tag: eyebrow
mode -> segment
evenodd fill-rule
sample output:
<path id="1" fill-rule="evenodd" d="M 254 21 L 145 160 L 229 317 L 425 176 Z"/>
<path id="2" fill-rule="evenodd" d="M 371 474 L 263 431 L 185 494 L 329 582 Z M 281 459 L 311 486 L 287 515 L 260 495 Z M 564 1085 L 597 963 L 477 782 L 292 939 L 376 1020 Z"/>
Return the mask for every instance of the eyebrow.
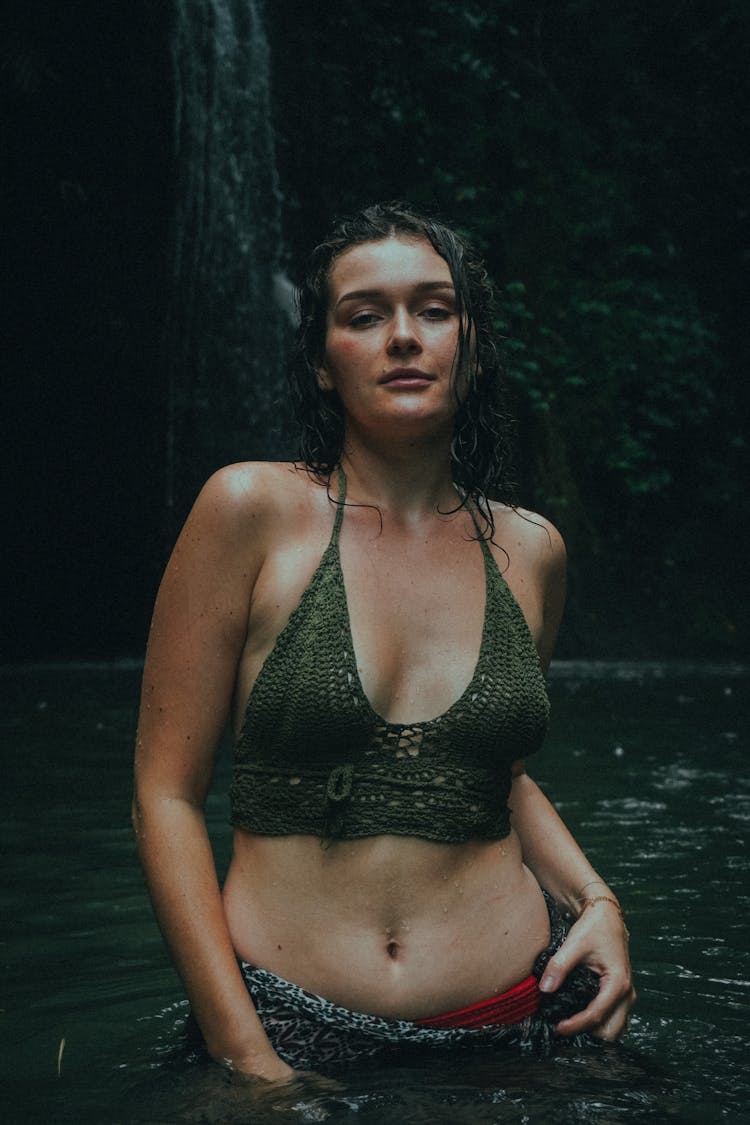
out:
<path id="1" fill-rule="evenodd" d="M 345 294 L 337 301 L 336 308 L 344 303 L 365 298 L 375 298 L 384 296 L 385 290 L 376 288 L 374 289 L 364 289 L 352 291 Z M 419 292 L 432 292 L 442 290 L 448 290 L 452 293 L 455 293 L 455 288 L 452 282 L 446 281 L 426 281 L 415 284 L 414 289 Z"/>

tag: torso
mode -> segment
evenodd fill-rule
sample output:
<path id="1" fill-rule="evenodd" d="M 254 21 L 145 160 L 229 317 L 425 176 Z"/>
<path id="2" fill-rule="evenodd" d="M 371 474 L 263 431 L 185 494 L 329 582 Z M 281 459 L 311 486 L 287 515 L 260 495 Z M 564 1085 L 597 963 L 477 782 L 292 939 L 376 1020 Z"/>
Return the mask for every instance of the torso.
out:
<path id="1" fill-rule="evenodd" d="M 450 846 L 408 837 L 382 836 L 327 844 L 311 836 L 262 837 L 238 830 L 224 892 L 225 911 L 237 955 L 348 1007 L 392 1017 L 419 1018 L 471 1003 L 511 986 L 526 975 L 549 934 L 546 909 L 537 883 L 522 864 L 517 838 Z M 399 525 L 384 511 L 382 534 L 376 510 L 347 507 L 339 546 L 361 686 L 377 714 L 393 723 L 432 719 L 458 699 L 471 679 L 477 661 L 485 604 L 484 563 L 470 517 L 464 509 L 417 529 Z M 248 639 L 240 662 L 235 700 L 235 727 L 239 726 L 251 688 L 263 662 L 313 574 L 330 536 L 334 512 L 324 487 L 289 466 L 266 467 L 274 503 L 249 608 Z M 516 513 L 499 507 L 496 519 L 496 558 L 535 638 L 541 634 L 544 592 L 535 578 L 531 525 Z"/>

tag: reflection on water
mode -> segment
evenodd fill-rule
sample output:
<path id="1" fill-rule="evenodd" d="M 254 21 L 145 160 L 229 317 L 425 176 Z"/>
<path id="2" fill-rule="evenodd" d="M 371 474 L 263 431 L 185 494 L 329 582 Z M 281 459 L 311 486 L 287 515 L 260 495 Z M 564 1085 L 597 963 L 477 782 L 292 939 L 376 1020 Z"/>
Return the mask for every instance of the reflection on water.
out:
<path id="1" fill-rule="evenodd" d="M 137 867 L 129 822 L 130 770 L 138 671 L 135 666 L 7 669 L 2 673 L 6 795 L 2 834 L 5 876 L 2 892 L 4 990 L 0 1050 L 4 1121 L 161 1123 L 216 1122 L 261 1124 L 312 1121 L 378 1123 L 633 1122 L 720 1122 L 745 1120 L 750 1091 L 746 1066 L 750 957 L 748 938 L 750 781 L 746 767 L 748 668 L 698 665 L 592 664 L 573 662 L 555 666 L 552 679 L 553 727 L 545 751 L 529 766 L 626 905 L 640 995 L 626 1043 L 578 1049 L 563 1045 L 548 1059 L 513 1053 L 412 1060 L 401 1065 L 348 1071 L 333 1091 L 302 1081 L 282 1094 L 237 1083 L 216 1067 L 194 1060 L 181 1045 L 186 1006 L 161 944 Z M 227 802 L 228 758 L 224 755 L 208 812 L 221 868 L 228 855 Z"/>

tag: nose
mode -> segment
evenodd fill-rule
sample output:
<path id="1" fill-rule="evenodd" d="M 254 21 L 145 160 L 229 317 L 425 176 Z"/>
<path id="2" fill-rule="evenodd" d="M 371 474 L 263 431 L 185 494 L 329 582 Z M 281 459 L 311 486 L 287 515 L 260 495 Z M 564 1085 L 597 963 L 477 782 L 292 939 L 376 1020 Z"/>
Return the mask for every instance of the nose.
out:
<path id="1" fill-rule="evenodd" d="M 395 310 L 392 323 L 392 331 L 387 345 L 389 354 L 416 354 L 422 350 L 421 340 L 414 320 L 407 309 L 401 308 Z"/>

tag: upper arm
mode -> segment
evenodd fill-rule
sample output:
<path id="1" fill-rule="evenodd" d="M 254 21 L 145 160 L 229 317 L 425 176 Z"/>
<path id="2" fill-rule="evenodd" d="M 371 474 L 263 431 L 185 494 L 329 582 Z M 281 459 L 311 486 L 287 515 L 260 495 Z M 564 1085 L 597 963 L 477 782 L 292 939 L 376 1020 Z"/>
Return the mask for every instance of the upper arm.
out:
<path id="1" fill-rule="evenodd" d="M 542 667 L 547 670 L 554 650 L 564 609 L 566 594 L 566 579 L 567 565 L 565 545 L 561 535 L 551 523 L 544 521 L 546 536 L 540 552 L 540 570 L 543 593 L 543 623 L 538 648 Z"/>
<path id="2" fill-rule="evenodd" d="M 504 521 L 500 543 L 507 562 L 504 572 L 507 581 L 526 618 L 536 645 L 542 667 L 546 671 L 552 656 L 564 608 L 566 587 L 566 552 L 562 537 L 552 523 L 534 512 L 505 507 L 501 509 Z"/>
<path id="3" fill-rule="evenodd" d="M 136 754 L 136 793 L 142 797 L 145 789 L 203 804 L 209 786 L 218 744 L 228 716 L 240 657 L 245 643 L 252 588 L 263 558 L 263 507 L 254 499 L 251 474 L 233 466 L 214 475 L 202 490 L 179 538 L 161 581 L 152 621 L 144 670 Z"/>

